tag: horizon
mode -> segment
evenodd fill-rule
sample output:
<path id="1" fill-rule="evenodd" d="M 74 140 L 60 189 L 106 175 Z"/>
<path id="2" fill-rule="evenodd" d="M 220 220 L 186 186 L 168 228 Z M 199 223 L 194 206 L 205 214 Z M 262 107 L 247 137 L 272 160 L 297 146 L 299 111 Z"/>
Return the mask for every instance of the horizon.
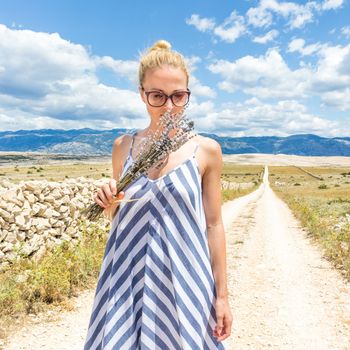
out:
<path id="1" fill-rule="evenodd" d="M 168 40 L 174 49 L 183 54 L 190 68 L 191 101 L 187 111 L 199 132 L 231 137 L 250 137 L 306 135 L 310 134 L 325 138 L 347 137 L 350 133 L 350 26 L 348 20 L 350 13 L 350 0 L 295 1 L 242 0 L 233 4 L 224 1 L 218 6 L 211 2 L 195 1 L 188 3 L 182 0 L 171 7 L 165 6 L 159 7 L 154 0 L 134 6 L 130 3 L 116 3 L 110 0 L 98 4 L 67 0 L 47 2 L 43 0 L 3 0 L 0 6 L 0 131 L 9 131 L 30 130 L 50 129 L 67 131 L 82 128 L 105 130 L 120 128 L 138 129 L 147 126 L 148 117 L 137 91 L 138 55 L 160 39 Z"/>
<path id="2" fill-rule="evenodd" d="M 225 137 L 226 138 L 258 138 L 267 137 L 286 138 L 300 136 L 315 136 L 321 138 L 331 139 L 335 139 L 340 138 L 338 139 L 350 138 L 350 136 L 340 136 L 328 137 L 310 133 L 305 133 L 293 134 L 284 136 L 272 135 L 259 135 L 261 136 L 254 135 L 236 136 L 226 135 L 222 135 L 211 132 L 207 132 L 198 132 L 198 134 L 211 134 L 217 136 L 221 138 Z M 118 127 L 110 129 L 93 129 L 88 127 L 86 128 L 62 129 L 45 128 L 41 129 L 26 129 L 10 130 L 6 130 L 0 131 L 0 134 L 3 133 L 30 132 L 37 132 L 45 130 L 50 131 L 58 131 L 67 132 L 72 131 L 89 130 L 102 132 L 106 132 L 116 130 L 121 130 L 130 131 L 137 130 L 134 128 L 118 128 Z"/>

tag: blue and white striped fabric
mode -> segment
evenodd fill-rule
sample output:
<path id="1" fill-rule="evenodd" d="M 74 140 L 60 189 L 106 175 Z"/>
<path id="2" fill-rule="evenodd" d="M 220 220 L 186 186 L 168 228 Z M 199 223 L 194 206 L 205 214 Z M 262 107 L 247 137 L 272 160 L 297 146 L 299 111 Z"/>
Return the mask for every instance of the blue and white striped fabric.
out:
<path id="1" fill-rule="evenodd" d="M 223 344 L 215 339 L 212 334 L 216 321 L 214 303 L 216 295 L 215 285 L 211 268 L 205 218 L 202 201 L 201 178 L 194 151 L 191 157 L 159 179 L 153 180 L 144 175 L 130 185 L 125 191 L 125 199 L 142 198 L 138 201 L 122 203 L 112 223 L 98 282 L 88 332 L 84 349 L 144 350 L 165 349 L 183 350 L 224 349 Z M 130 152 L 124 167 L 124 173 L 132 161 Z"/>

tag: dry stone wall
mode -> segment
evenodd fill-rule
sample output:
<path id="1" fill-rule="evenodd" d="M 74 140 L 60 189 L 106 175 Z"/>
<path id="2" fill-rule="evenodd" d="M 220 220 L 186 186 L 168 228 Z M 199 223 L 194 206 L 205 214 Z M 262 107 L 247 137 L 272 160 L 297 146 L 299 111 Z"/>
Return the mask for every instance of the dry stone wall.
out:
<path id="1" fill-rule="evenodd" d="M 15 184 L 6 180 L 0 181 L 0 270 L 20 257 L 27 257 L 38 259 L 47 251 L 60 244 L 64 241 L 78 241 L 81 237 L 81 211 L 87 207 L 92 201 L 92 194 L 108 179 L 94 180 L 81 177 L 74 179 L 67 179 L 61 182 L 37 181 L 31 181 Z M 248 188 L 255 185 L 252 183 L 237 184 L 230 182 L 222 181 L 222 189 Z M 108 229 L 109 221 L 101 217 L 99 225 Z"/>
<path id="2" fill-rule="evenodd" d="M 223 180 L 221 180 L 221 189 L 224 190 L 230 190 L 247 189 L 255 186 L 255 183 L 253 182 L 241 182 L 243 183 L 234 182 Z"/>
<path id="3" fill-rule="evenodd" d="M 80 225 L 81 211 L 92 202 L 92 193 L 104 183 L 106 179 L 96 181 L 81 177 L 76 179 L 70 179 L 60 182 L 36 181 L 22 182 L 18 184 L 14 184 L 6 180 L 0 181 L 0 267 L 4 267 L 21 256 L 29 257 L 38 259 L 48 250 L 60 244 L 64 241 L 71 241 L 78 240 L 81 236 Z M 108 219 L 101 219 L 101 225 L 108 225 Z"/>

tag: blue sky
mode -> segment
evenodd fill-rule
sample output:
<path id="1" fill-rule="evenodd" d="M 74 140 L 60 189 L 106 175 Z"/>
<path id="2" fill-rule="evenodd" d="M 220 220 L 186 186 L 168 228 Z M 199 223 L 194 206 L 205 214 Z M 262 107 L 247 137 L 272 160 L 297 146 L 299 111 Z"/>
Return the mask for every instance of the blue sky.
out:
<path id="1" fill-rule="evenodd" d="M 47 128 L 68 129 L 87 127 L 99 129 L 125 128 L 142 128 L 148 124 L 148 116 L 137 92 L 138 55 L 159 39 L 169 40 L 173 48 L 185 56 L 191 71 L 190 88 L 193 93 L 187 115 L 195 121 L 196 130 L 234 136 L 288 135 L 310 133 L 328 137 L 350 136 L 350 0 L 294 1 L 267 0 L 257 1 L 180 1 L 175 2 L 153 1 L 83 1 L 1 0 L 0 5 L 0 130 L 37 129 Z"/>

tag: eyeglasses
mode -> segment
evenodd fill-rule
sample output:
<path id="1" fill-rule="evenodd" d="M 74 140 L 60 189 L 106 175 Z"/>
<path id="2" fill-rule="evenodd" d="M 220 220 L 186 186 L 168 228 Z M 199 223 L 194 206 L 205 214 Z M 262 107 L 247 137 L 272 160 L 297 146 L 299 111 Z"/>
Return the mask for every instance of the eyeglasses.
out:
<path id="1" fill-rule="evenodd" d="M 144 92 L 145 92 L 149 105 L 153 107 L 160 107 L 164 106 L 169 98 L 170 98 L 174 106 L 179 107 L 183 107 L 187 105 L 188 104 L 191 92 L 188 89 L 183 91 L 177 91 L 170 95 L 166 95 L 166 94 L 160 91 L 147 91 L 142 87 L 141 87 Z"/>

